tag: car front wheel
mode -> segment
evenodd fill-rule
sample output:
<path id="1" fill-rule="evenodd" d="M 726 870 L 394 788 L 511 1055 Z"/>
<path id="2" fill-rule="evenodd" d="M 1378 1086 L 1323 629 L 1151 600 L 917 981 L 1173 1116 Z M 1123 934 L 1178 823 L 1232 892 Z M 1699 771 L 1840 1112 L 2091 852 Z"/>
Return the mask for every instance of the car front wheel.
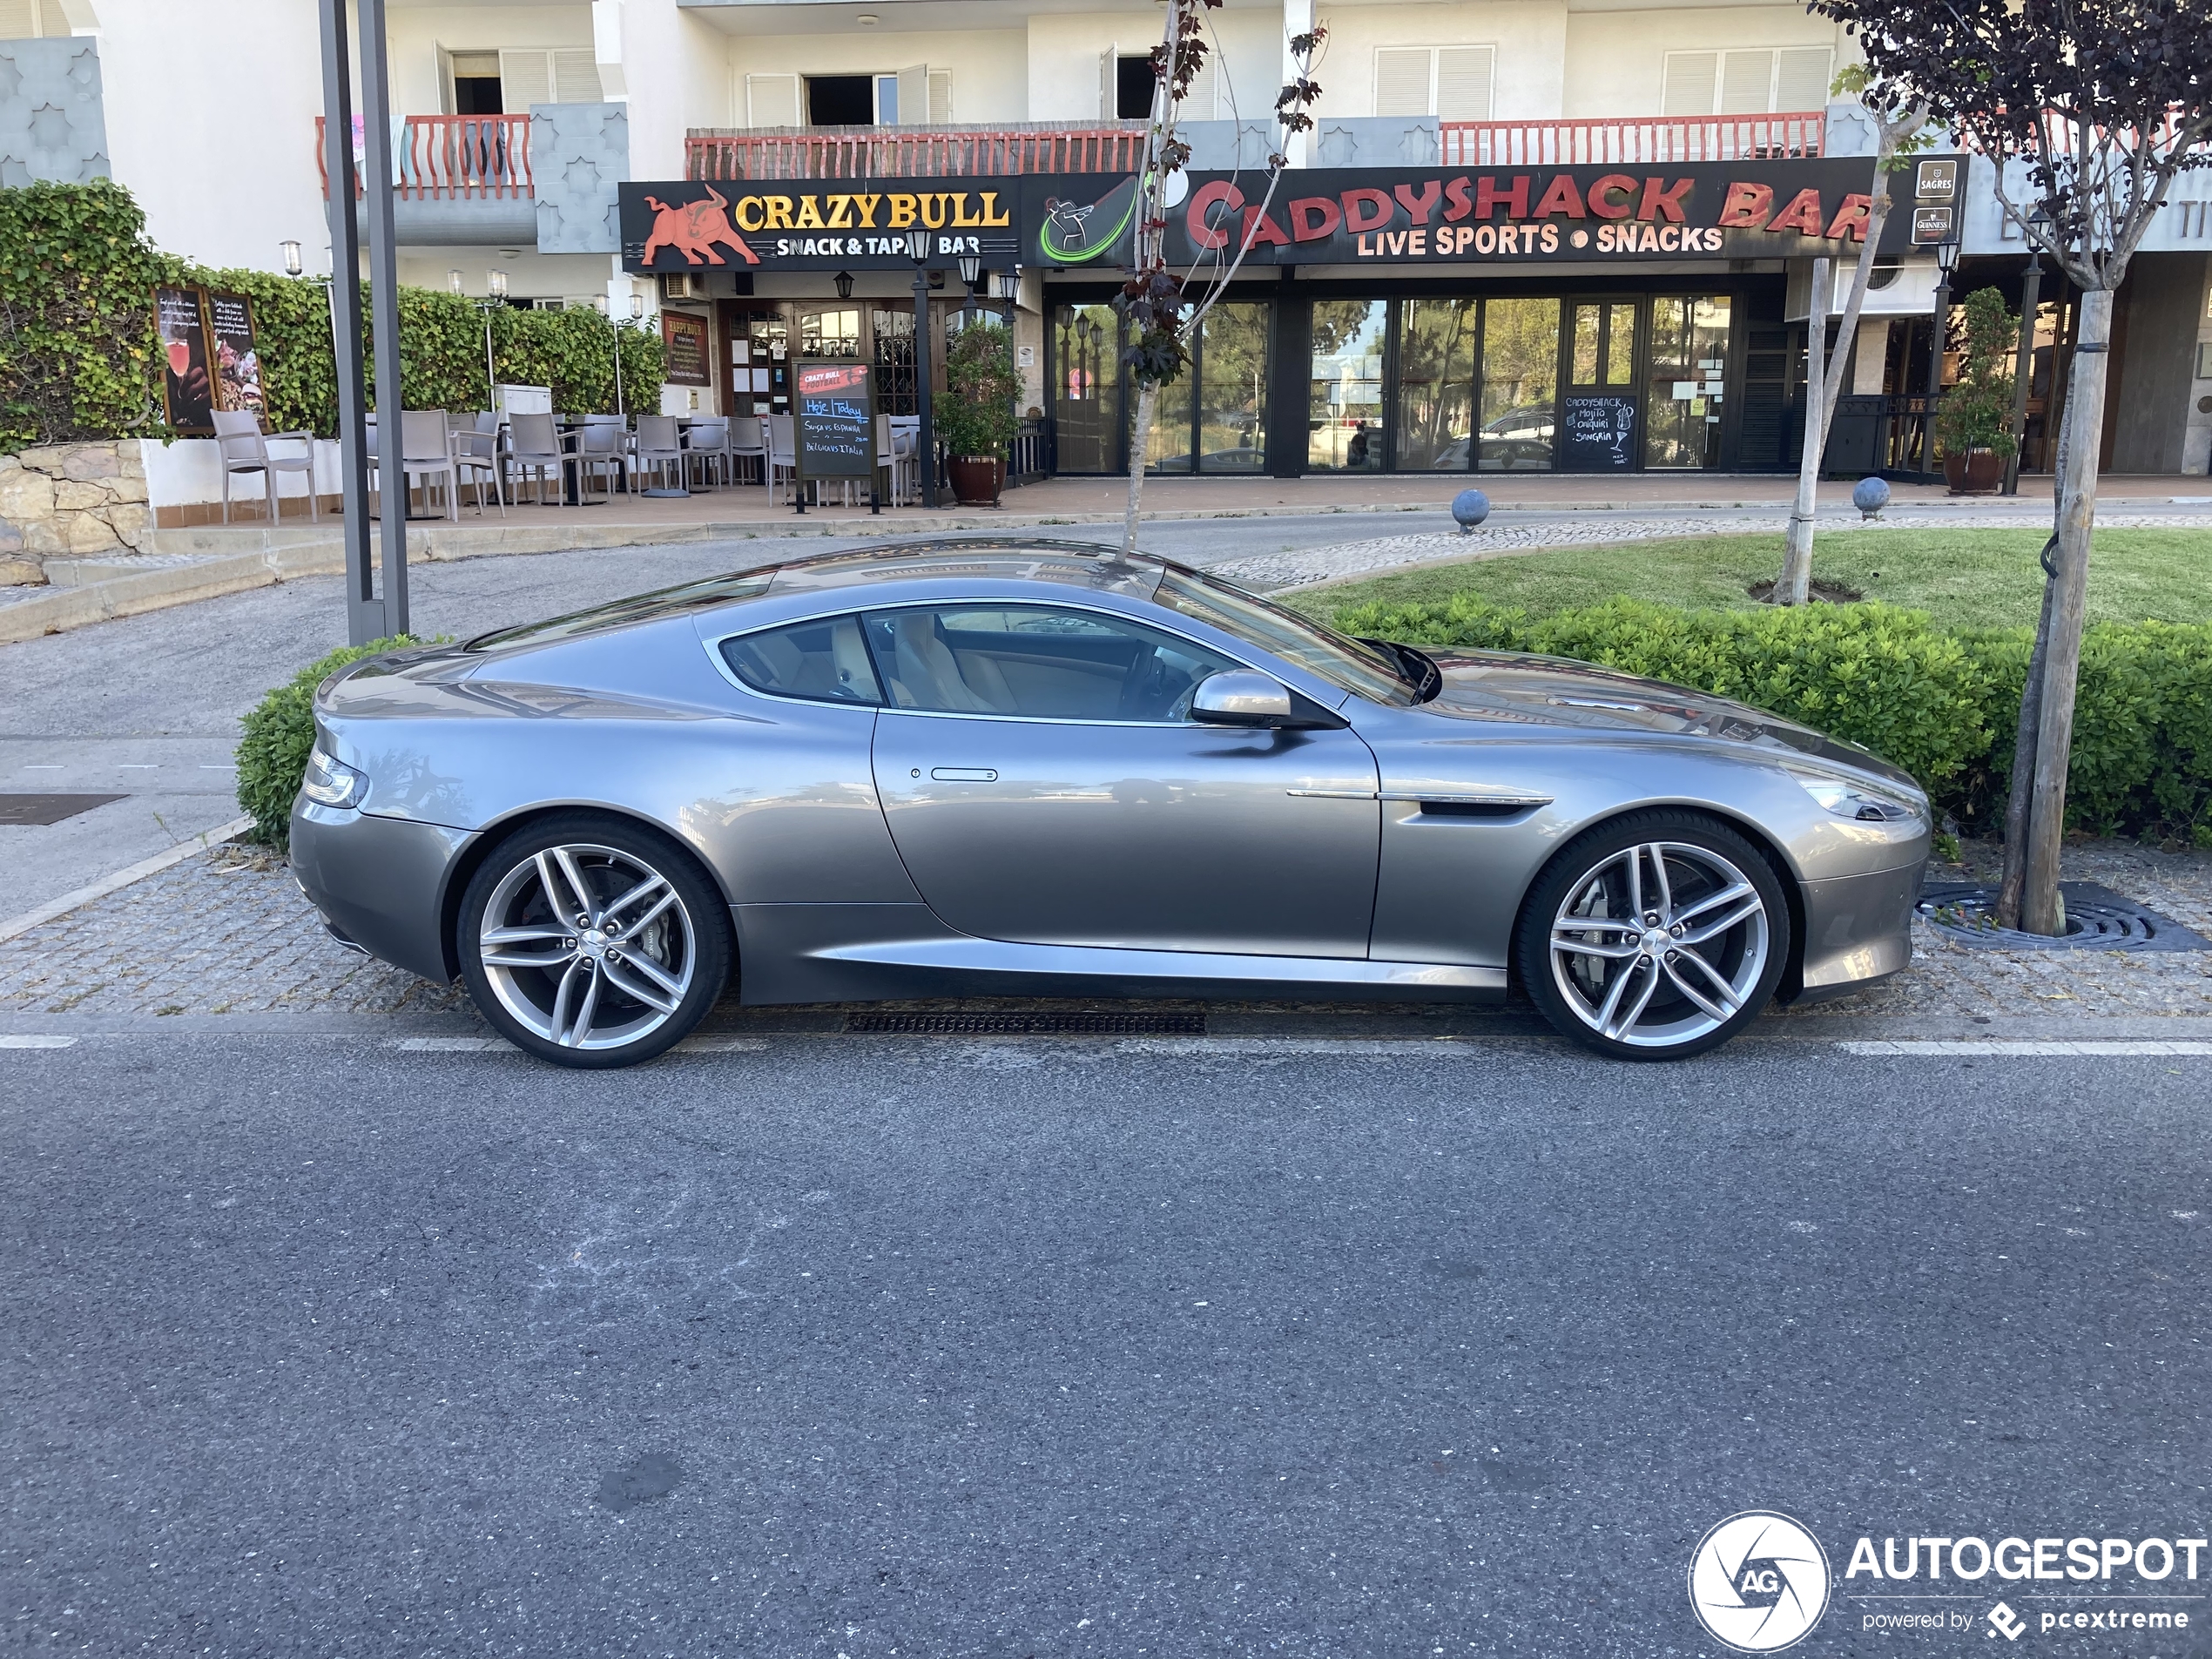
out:
<path id="1" fill-rule="evenodd" d="M 1628 1059 L 1678 1058 L 1705 1051 L 1727 1041 L 1766 1008 L 1790 954 L 1790 919 L 1784 887 L 1770 863 L 1744 837 L 1716 820 L 1689 813 L 1639 813 L 1600 827 L 1563 849 L 1539 878 L 1523 907 L 1515 954 L 1521 981 L 1544 1016 L 1562 1034 L 1601 1053 Z"/>
<path id="2" fill-rule="evenodd" d="M 667 839 L 638 825 L 597 814 L 565 814 L 524 827 L 501 842 L 475 873 L 460 904 L 456 944 L 465 981 L 480 1011 L 502 1035 L 528 1052 L 572 1068 L 610 1068 L 634 1063 L 665 1051 L 698 1025 L 724 988 L 731 951 L 727 907 L 694 859 Z"/>

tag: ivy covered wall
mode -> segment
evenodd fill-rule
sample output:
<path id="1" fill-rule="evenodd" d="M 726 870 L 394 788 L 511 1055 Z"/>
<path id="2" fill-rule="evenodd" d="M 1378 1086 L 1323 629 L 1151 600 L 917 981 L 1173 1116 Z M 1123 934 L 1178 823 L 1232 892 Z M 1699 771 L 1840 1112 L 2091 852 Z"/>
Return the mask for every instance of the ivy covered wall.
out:
<path id="1" fill-rule="evenodd" d="M 270 428 L 334 435 L 336 379 L 328 295 L 322 283 L 256 271 L 203 268 L 157 250 L 145 240 L 143 214 L 126 189 L 105 179 L 81 185 L 43 184 L 0 191 L 0 452 L 87 439 L 166 436 L 152 294 L 156 285 L 191 284 L 246 295 L 253 303 Z M 503 307 L 490 313 L 495 369 L 502 382 L 551 386 L 556 410 L 607 413 L 616 408 L 615 342 L 620 341 L 623 385 L 630 405 L 656 408 L 662 371 L 660 341 L 650 329 L 615 329 L 594 310 L 542 311 Z M 399 297 L 405 407 L 476 410 L 489 407 L 483 312 L 467 298 L 405 287 Z"/>

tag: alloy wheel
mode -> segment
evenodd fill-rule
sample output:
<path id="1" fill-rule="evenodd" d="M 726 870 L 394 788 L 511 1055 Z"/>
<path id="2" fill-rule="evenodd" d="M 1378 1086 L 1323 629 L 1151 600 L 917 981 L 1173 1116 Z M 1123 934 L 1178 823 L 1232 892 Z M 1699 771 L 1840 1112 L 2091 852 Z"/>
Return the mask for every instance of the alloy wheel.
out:
<path id="1" fill-rule="evenodd" d="M 516 863 L 501 880 L 484 907 L 478 945 L 486 977 L 502 1009 L 536 1035 L 559 1047 L 589 1050 L 617 1049 L 643 1042 L 674 1017 L 691 988 L 698 948 L 689 912 L 670 879 L 635 853 L 604 845 L 578 843 L 549 846 Z"/>
<path id="2" fill-rule="evenodd" d="M 1676 840 L 1652 840 L 1629 846 L 1604 857 L 1568 887 L 1550 925 L 1548 950 L 1554 982 L 1571 1015 L 1600 1038 L 1630 1047 L 1661 1051 L 1700 1041 L 1739 1015 L 1761 982 L 1773 944 L 1773 932 L 1761 893 L 1732 860 L 1712 848 Z"/>

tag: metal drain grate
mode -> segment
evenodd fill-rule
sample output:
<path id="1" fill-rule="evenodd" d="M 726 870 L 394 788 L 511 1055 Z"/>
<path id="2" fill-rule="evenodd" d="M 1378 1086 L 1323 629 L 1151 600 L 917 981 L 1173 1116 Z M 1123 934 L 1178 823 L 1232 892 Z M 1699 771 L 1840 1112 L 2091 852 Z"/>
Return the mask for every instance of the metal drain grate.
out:
<path id="1" fill-rule="evenodd" d="M 1918 906 L 1919 914 L 1950 941 L 1966 944 L 2027 950 L 2076 949 L 2187 952 L 2212 949 L 2212 941 L 2096 883 L 2060 883 L 2069 933 L 2053 938 L 1998 927 L 1990 919 L 1997 898 L 1994 887 L 1952 883 L 1928 884 Z"/>
<path id="2" fill-rule="evenodd" d="M 845 1029 L 850 1033 L 954 1035 L 1204 1035 L 1205 1015 L 1190 1012 L 1131 1013 L 981 1012 L 977 1013 L 858 1013 L 847 1015 Z"/>

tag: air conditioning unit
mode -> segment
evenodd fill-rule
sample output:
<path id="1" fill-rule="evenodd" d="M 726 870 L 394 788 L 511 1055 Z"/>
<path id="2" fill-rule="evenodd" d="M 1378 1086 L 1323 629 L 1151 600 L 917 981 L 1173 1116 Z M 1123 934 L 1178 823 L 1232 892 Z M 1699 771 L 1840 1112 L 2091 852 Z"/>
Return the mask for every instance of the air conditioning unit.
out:
<path id="1" fill-rule="evenodd" d="M 661 273 L 659 280 L 661 298 L 664 300 L 704 300 L 706 296 L 703 276 L 685 273 Z"/>

